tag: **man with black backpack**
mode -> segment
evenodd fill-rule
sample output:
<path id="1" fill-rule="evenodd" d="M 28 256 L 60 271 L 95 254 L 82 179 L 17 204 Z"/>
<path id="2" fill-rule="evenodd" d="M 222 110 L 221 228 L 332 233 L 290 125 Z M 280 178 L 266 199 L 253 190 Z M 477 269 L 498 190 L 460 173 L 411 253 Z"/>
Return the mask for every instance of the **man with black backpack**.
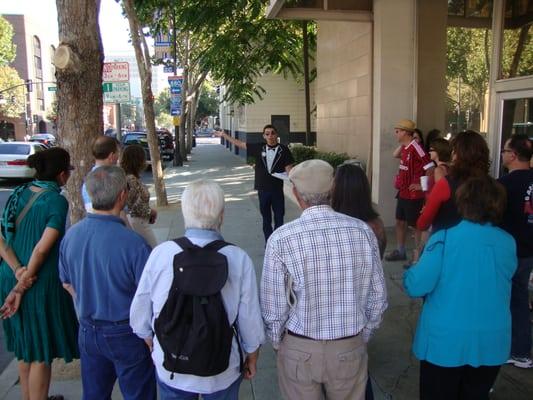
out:
<path id="1" fill-rule="evenodd" d="M 152 356 L 156 369 L 161 400 L 197 398 L 200 393 L 204 400 L 227 399 L 237 399 L 242 378 L 251 379 L 255 374 L 259 348 L 265 338 L 259 303 L 255 271 L 251 259 L 242 249 L 223 241 L 220 231 L 224 207 L 224 194 L 219 185 L 210 180 L 198 180 L 188 186 L 182 194 L 182 210 L 186 229 L 185 237 L 163 243 L 154 249 L 147 262 L 130 310 L 130 319 L 133 330 L 141 338 L 148 341 L 153 340 Z"/>

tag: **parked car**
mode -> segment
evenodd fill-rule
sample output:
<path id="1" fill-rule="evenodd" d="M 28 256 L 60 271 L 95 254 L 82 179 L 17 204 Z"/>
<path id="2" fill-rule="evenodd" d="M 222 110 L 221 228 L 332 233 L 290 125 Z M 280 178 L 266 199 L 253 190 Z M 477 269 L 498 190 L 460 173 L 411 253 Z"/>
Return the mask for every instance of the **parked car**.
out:
<path id="1" fill-rule="evenodd" d="M 135 145 L 133 144 L 139 145 L 143 148 L 145 152 L 146 160 L 147 165 L 151 166 L 151 159 L 150 155 L 148 142 L 147 138 L 147 134 L 143 132 L 126 132 L 122 137 L 122 144 L 124 148 L 130 145 Z"/>
<path id="2" fill-rule="evenodd" d="M 166 161 L 171 161 L 174 157 L 174 140 L 172 135 L 169 131 L 165 130 L 159 130 L 155 133 L 157 133 L 159 138 L 160 144 L 160 150 L 162 159 Z"/>
<path id="3" fill-rule="evenodd" d="M 57 141 L 54 135 L 45 133 L 43 134 L 35 134 L 31 137 L 29 141 L 32 142 L 38 142 L 43 144 L 48 147 L 52 147 L 56 145 Z"/>
<path id="4" fill-rule="evenodd" d="M 0 145 L 0 178 L 33 178 L 36 171 L 27 165 L 27 158 L 31 155 L 39 151 L 45 150 L 47 147 L 41 143 L 35 142 L 2 142 Z"/>

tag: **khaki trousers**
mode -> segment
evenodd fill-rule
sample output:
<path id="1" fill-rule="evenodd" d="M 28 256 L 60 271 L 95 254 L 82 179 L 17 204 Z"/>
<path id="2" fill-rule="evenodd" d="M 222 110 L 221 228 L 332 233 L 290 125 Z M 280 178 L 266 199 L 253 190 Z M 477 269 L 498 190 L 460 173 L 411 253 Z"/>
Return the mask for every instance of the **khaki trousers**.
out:
<path id="1" fill-rule="evenodd" d="M 135 217 L 128 215 L 128 221 L 132 229 L 143 237 L 149 245 L 150 247 L 154 248 L 158 244 L 154 233 L 147 219 Z"/>
<path id="2" fill-rule="evenodd" d="M 366 345 L 361 335 L 349 339 L 322 341 L 301 338 L 285 334 L 278 351 L 277 357 L 278 379 L 282 396 L 287 400 L 364 400 L 367 380 L 367 364 L 368 358 Z"/>

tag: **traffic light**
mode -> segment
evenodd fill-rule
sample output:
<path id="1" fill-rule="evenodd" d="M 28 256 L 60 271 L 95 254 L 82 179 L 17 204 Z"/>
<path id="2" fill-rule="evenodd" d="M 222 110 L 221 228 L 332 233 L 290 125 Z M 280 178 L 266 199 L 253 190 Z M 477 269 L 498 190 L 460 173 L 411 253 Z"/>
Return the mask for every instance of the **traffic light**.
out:
<path id="1" fill-rule="evenodd" d="M 27 79 L 25 82 L 27 90 L 27 92 L 31 92 L 33 91 L 33 87 L 32 84 L 33 83 L 31 79 Z"/>

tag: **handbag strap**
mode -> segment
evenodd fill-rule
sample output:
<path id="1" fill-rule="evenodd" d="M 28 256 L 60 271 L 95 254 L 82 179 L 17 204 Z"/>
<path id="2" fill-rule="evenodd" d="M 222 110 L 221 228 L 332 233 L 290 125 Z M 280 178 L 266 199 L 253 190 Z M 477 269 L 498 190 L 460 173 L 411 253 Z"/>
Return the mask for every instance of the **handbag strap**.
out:
<path id="1" fill-rule="evenodd" d="M 25 206 L 21 212 L 17 217 L 15 225 L 16 229 L 18 227 L 32 206 L 39 197 L 46 192 L 50 191 L 49 190 L 43 189 L 41 190 L 33 193 L 28 202 Z"/>

